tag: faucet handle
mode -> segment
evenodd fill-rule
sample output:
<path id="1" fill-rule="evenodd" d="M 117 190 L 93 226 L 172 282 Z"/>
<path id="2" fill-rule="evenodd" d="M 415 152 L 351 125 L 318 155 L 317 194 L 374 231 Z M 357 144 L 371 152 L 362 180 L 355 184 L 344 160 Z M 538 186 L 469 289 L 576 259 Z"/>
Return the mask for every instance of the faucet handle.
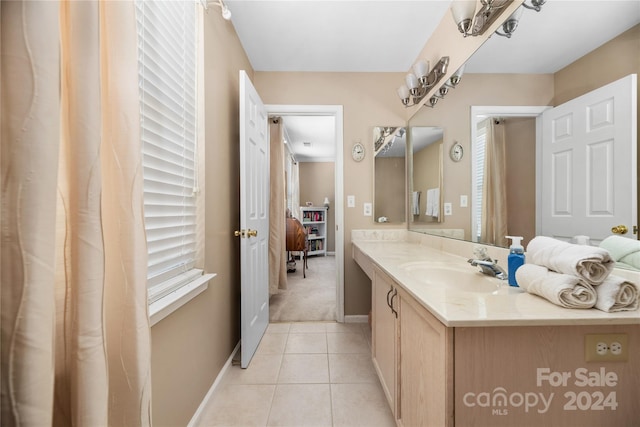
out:
<path id="1" fill-rule="evenodd" d="M 488 255 L 487 250 L 485 247 L 481 246 L 475 246 L 473 250 L 476 259 L 487 260 L 491 259 Z"/>

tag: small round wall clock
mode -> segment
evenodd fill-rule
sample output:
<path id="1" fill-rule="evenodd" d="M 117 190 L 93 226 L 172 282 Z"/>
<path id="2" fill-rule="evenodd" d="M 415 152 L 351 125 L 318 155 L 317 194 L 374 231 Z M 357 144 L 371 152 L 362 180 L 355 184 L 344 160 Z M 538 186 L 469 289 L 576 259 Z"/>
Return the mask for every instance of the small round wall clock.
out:
<path id="1" fill-rule="evenodd" d="M 463 148 L 460 144 L 456 142 L 451 148 L 450 151 L 450 156 L 453 161 L 458 162 L 463 158 Z"/>
<path id="2" fill-rule="evenodd" d="M 360 143 L 356 143 L 353 145 L 352 152 L 352 159 L 358 162 L 363 160 L 365 156 L 365 151 L 364 146 Z"/>

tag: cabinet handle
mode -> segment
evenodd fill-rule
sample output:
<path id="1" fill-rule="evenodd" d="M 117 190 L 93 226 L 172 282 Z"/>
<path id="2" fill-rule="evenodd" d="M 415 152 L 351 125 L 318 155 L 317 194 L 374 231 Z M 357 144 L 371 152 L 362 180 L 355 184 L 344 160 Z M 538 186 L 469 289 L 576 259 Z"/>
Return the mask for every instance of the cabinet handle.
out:
<path id="1" fill-rule="evenodd" d="M 386 298 L 387 302 L 387 304 L 391 309 L 390 295 L 394 289 L 393 287 L 390 287 L 390 289 L 387 294 Z"/>
<path id="2" fill-rule="evenodd" d="M 394 309 L 393 305 L 393 301 L 394 299 L 397 295 L 397 289 L 394 289 L 394 292 L 392 296 L 391 295 L 390 305 L 392 312 L 395 316 L 397 319 L 398 315 L 398 312 Z"/>

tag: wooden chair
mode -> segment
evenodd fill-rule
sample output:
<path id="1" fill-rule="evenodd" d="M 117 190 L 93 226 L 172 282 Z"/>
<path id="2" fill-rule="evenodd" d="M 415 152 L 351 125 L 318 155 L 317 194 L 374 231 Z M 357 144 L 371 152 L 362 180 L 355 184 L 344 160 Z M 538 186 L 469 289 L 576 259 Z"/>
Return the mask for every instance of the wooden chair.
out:
<path id="1" fill-rule="evenodd" d="M 290 216 L 289 218 L 286 218 L 286 249 L 288 253 L 287 258 L 289 261 L 291 258 L 289 251 L 301 251 L 303 260 L 303 278 L 306 278 L 307 259 L 308 249 L 308 242 L 306 230 L 299 220 Z"/>

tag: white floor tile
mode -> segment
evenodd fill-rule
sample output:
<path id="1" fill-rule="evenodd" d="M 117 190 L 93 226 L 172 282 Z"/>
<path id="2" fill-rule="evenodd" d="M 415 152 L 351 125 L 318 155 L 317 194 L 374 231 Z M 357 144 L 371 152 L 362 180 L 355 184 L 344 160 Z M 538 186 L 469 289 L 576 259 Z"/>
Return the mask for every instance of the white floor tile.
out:
<path id="1" fill-rule="evenodd" d="M 367 341 L 362 333 L 327 333 L 328 353 L 355 353 L 368 354 L 370 351 Z"/>
<path id="2" fill-rule="evenodd" d="M 388 403 L 379 383 L 375 384 L 331 384 L 333 422 L 333 426 L 338 427 L 354 427 L 358 426 L 369 427 L 392 427 L 396 425 Z"/>
<path id="3" fill-rule="evenodd" d="M 327 353 L 327 340 L 326 333 L 289 333 L 287 343 L 285 349 L 285 353 Z"/>
<path id="4" fill-rule="evenodd" d="M 378 379 L 370 354 L 328 354 L 329 360 L 330 382 L 333 383 L 378 383 Z"/>
<path id="5" fill-rule="evenodd" d="M 286 385 L 277 385 L 268 421 L 268 426 L 289 426 L 293 427 L 312 426 L 332 426 L 331 399 L 330 384 L 298 384 Z"/>
<path id="6" fill-rule="evenodd" d="M 266 426 L 276 386 L 272 385 L 250 385 L 224 384 L 214 394 L 210 403 L 200 417 L 198 425 L 202 427 L 225 426 L 243 427 L 256 426 Z"/>
<path id="7" fill-rule="evenodd" d="M 239 366 L 232 366 L 225 375 L 224 382 L 232 384 L 276 384 L 282 360 L 282 355 L 260 354 L 253 355 L 253 357 L 248 368 L 243 369 Z"/>
<path id="8" fill-rule="evenodd" d="M 285 354 L 282 363 L 278 380 L 278 384 L 297 383 L 329 383 L 329 371 L 327 354 Z"/>

